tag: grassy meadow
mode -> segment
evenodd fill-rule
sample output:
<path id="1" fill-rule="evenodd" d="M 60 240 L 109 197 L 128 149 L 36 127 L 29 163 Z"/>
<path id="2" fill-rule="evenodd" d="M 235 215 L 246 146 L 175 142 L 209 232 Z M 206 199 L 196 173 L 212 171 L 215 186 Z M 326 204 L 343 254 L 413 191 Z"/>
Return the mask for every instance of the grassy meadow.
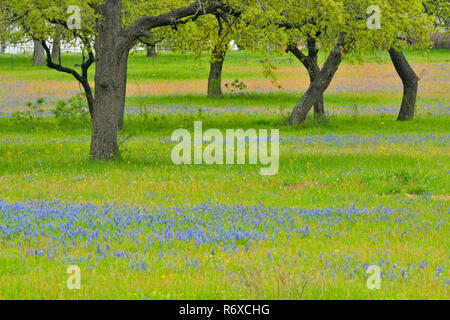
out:
<path id="1" fill-rule="evenodd" d="M 80 92 L 79 86 L 71 77 L 43 67 L 31 67 L 31 56 L 0 55 L 0 299 L 408 299 L 448 299 L 450 295 L 450 181 L 449 174 L 450 128 L 449 124 L 450 54 L 449 50 L 434 50 L 427 52 L 407 52 L 406 56 L 421 78 L 416 119 L 409 122 L 396 122 L 402 95 L 402 85 L 386 54 L 368 55 L 365 64 L 343 63 L 325 97 L 327 119 L 316 121 L 312 116 L 300 127 L 289 127 L 287 116 L 308 86 L 308 75 L 297 60 L 275 61 L 277 82 L 264 78 L 259 61 L 264 54 L 233 52 L 228 55 L 224 69 L 224 97 L 212 99 L 205 97 L 209 58 L 163 52 L 155 59 L 138 52 L 130 56 L 125 129 L 119 134 L 122 161 L 96 162 L 89 160 L 91 123 L 83 118 L 56 118 L 51 115 L 58 101 L 68 99 Z M 177 166 L 172 163 L 170 135 L 179 127 L 193 131 L 194 121 L 202 120 L 204 129 L 280 129 L 280 168 L 277 176 L 259 176 L 260 165 L 205 165 Z M 366 286 L 369 265 L 378 265 L 382 272 L 381 289 L 369 290 Z M 81 290 L 67 289 L 67 266 L 76 265 L 81 269 Z M 62 62 L 70 66 L 80 62 L 77 54 L 66 54 Z M 235 89 L 230 85 L 235 79 L 247 85 L 245 90 Z"/>

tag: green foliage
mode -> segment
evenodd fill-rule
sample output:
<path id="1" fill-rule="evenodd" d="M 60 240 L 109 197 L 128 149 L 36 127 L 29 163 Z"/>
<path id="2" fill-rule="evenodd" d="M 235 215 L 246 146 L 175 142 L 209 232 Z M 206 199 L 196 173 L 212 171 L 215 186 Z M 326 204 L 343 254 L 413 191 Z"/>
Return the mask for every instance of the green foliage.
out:
<path id="1" fill-rule="evenodd" d="M 442 30 L 442 31 L 449 32 L 450 26 L 450 2 L 447 0 L 424 0 L 424 6 L 427 13 L 435 17 L 435 22 L 436 26 Z"/>
<path id="2" fill-rule="evenodd" d="M 409 1 L 397 0 L 390 1 L 378 0 L 371 1 L 370 4 L 364 0 L 288 0 L 284 1 L 274 0 L 269 0 L 262 2 L 255 0 L 255 4 L 245 11 L 243 19 L 251 24 L 240 41 L 247 47 L 255 48 L 260 47 L 270 50 L 283 50 L 288 43 L 294 42 L 304 46 L 308 37 L 315 38 L 321 50 L 330 51 L 341 33 L 345 33 L 347 37 L 347 50 L 355 55 L 361 57 L 365 51 L 372 49 L 391 48 L 402 49 L 408 45 L 408 39 L 414 39 L 415 47 L 428 47 L 429 35 L 433 29 L 433 18 L 426 14 L 421 0 L 413 0 Z M 368 5 L 376 5 L 381 9 L 381 29 L 369 29 L 366 22 L 370 16 L 367 12 Z"/>
<path id="3" fill-rule="evenodd" d="M 9 22 L 17 27 L 10 35 L 11 40 L 19 42 L 25 39 L 30 39 L 32 36 L 44 40 L 48 40 L 58 35 L 63 37 L 63 42 L 76 45 L 76 40 L 83 38 L 93 41 L 96 34 L 96 20 L 100 18 L 98 9 L 104 0 L 25 0 L 21 1 L 9 0 L 0 0 L 0 8 L 4 8 L 3 12 L 5 16 L 9 18 Z M 206 41 L 210 41 L 227 44 L 230 37 L 230 31 L 233 27 L 233 22 L 223 16 L 221 22 L 224 32 L 219 35 L 215 30 L 219 28 L 216 17 L 199 17 L 198 24 L 186 23 L 186 28 L 181 25 L 172 25 L 153 30 L 151 40 L 167 38 L 166 46 L 170 46 L 178 39 L 183 40 L 183 46 L 179 43 L 173 47 L 189 46 L 194 52 L 196 47 L 206 48 Z M 196 0 L 167 0 L 163 1 L 155 0 L 122 0 L 122 27 L 126 28 L 143 16 L 156 16 L 170 11 L 174 9 L 190 5 Z M 69 6 L 78 6 L 81 11 L 81 29 L 75 31 L 64 28 L 55 28 L 59 23 L 67 21 L 72 15 L 66 11 Z M 226 2 L 231 6 L 244 1 L 242 0 L 232 0 Z M 183 36 L 173 39 L 179 33 Z M 203 42 L 197 44 L 201 38 Z M 202 0 L 206 6 L 207 1 Z"/>
<path id="4" fill-rule="evenodd" d="M 70 18 L 71 14 L 67 12 L 68 6 L 77 6 L 81 9 L 82 24 L 81 22 L 82 29 L 75 33 L 89 38 L 95 35 L 95 18 L 98 17 L 92 7 L 101 3 L 101 0 L 88 1 L 84 0 L 28 0 L 22 1 L 4 0 L 0 0 L 0 7 L 4 8 L 4 15 L 9 18 L 8 22 L 15 27 L 10 30 L 10 42 L 15 43 L 19 43 L 31 39 L 32 37 L 44 40 L 49 40 L 59 36 L 65 44 L 76 45 L 78 38 L 72 30 L 57 27 L 58 25 L 51 22 L 56 20 L 65 22 Z"/>
<path id="5" fill-rule="evenodd" d="M 26 111 L 20 111 L 13 113 L 12 117 L 15 122 L 27 120 L 36 119 L 42 118 L 42 116 L 44 112 L 42 109 L 43 103 L 44 105 L 45 100 L 44 98 L 40 98 L 33 102 L 27 102 L 25 108 L 26 106 Z"/>
<path id="6" fill-rule="evenodd" d="M 233 93 L 237 93 L 242 92 L 248 89 L 248 87 L 244 82 L 237 79 L 232 82 L 227 83 L 226 82 L 224 86 Z"/>
<path id="7" fill-rule="evenodd" d="M 58 101 L 57 105 L 55 110 L 52 110 L 53 115 L 58 119 L 63 120 L 74 120 L 79 119 L 84 120 L 88 120 L 90 115 L 85 96 L 80 94 L 74 96 L 67 100 L 62 100 Z"/>
<path id="8" fill-rule="evenodd" d="M 278 83 L 278 80 L 276 74 L 277 66 L 267 57 L 260 60 L 260 63 L 263 69 L 263 74 L 265 78 L 270 79 L 271 79 L 272 83 L 277 86 L 278 89 L 281 89 L 281 87 Z"/>

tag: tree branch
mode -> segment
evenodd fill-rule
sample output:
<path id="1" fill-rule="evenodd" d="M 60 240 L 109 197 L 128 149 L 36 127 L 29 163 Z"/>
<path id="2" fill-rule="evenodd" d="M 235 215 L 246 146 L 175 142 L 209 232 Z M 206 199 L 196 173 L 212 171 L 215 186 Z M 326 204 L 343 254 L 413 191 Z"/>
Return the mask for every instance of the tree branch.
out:
<path id="1" fill-rule="evenodd" d="M 199 0 L 186 7 L 179 8 L 157 16 L 146 16 L 139 19 L 126 29 L 123 32 L 124 39 L 128 44 L 133 42 L 142 37 L 149 37 L 151 29 L 159 27 L 170 26 L 175 26 L 178 24 L 187 22 L 196 19 L 200 16 L 221 11 L 228 11 L 232 10 L 228 6 L 224 4 L 222 0 Z M 188 17 L 192 17 L 188 20 L 181 20 Z M 127 47 L 126 43 L 123 47 Z M 204 4 L 205 1 L 209 4 Z"/>

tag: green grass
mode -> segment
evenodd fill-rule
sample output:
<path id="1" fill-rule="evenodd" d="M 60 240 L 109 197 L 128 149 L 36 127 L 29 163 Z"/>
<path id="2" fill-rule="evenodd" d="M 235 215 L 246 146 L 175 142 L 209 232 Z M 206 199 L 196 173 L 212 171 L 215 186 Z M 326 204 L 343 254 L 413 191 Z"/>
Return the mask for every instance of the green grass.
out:
<path id="1" fill-rule="evenodd" d="M 202 94 L 180 94 L 149 96 L 128 96 L 125 103 L 129 106 L 136 106 L 140 107 L 149 106 L 184 106 L 206 108 L 223 108 L 228 107 L 232 108 L 241 107 L 251 108 L 255 107 L 277 109 L 290 108 L 298 103 L 302 94 L 293 92 L 282 92 L 256 93 L 225 93 L 222 97 L 210 98 Z M 378 95 L 380 94 L 348 93 L 327 93 L 325 96 L 325 103 L 329 106 L 348 106 L 349 110 L 353 106 L 369 105 L 373 106 L 392 105 L 400 105 L 402 96 L 398 94 L 390 94 Z M 439 103 L 441 99 L 430 97 L 418 98 L 418 106 L 430 103 Z"/>
<path id="2" fill-rule="evenodd" d="M 131 54 L 131 62 L 128 71 L 128 81 L 171 80 L 198 80 L 207 79 L 209 70 L 209 55 L 205 52 L 198 60 L 192 53 L 180 54 L 165 52 L 160 52 L 157 58 L 147 58 L 144 53 L 139 51 Z M 258 79 L 263 77 L 260 61 L 263 57 L 292 59 L 292 64 L 289 60 L 273 62 L 279 68 L 285 68 L 298 67 L 303 73 L 303 66 L 290 54 L 266 54 L 258 52 L 251 52 L 240 51 L 229 53 L 226 58 L 223 77 L 230 80 L 239 79 Z M 7 54 L 0 54 L 0 71 L 3 76 L 12 77 L 17 80 L 35 81 L 50 80 L 64 81 L 73 80 L 73 76 L 53 71 L 44 66 L 36 67 L 32 66 L 30 54 L 13 55 Z M 405 54 L 411 63 L 450 63 L 450 56 L 446 49 L 436 49 L 431 51 L 406 51 Z M 81 59 L 79 54 L 74 53 L 62 55 L 62 65 L 79 70 L 75 65 L 80 65 Z M 368 55 L 365 61 L 377 63 L 390 64 L 389 56 L 385 51 L 375 55 Z M 323 63 L 326 57 L 322 51 L 319 56 L 319 63 Z M 93 81 L 95 65 L 90 70 L 90 81 Z M 180 69 L 180 65 L 185 66 Z"/>
<path id="3" fill-rule="evenodd" d="M 324 197 L 315 198 L 313 206 L 320 206 L 331 194 L 338 194 L 344 185 L 355 197 L 362 192 L 365 197 L 379 196 L 375 202 L 386 197 L 384 191 L 394 184 L 401 184 L 402 180 L 395 179 L 395 171 L 411 172 L 412 178 L 405 182 L 398 193 L 407 193 L 410 188 L 422 186 L 426 194 L 444 195 L 448 193 L 447 160 L 444 156 L 448 150 L 448 119 L 434 119 L 425 116 L 408 123 L 397 122 L 394 117 L 366 116 L 355 121 L 353 117 L 332 118 L 326 123 L 317 123 L 311 119 L 300 128 L 288 127 L 281 116 L 266 116 L 250 115 L 244 118 L 238 115 L 156 116 L 145 120 L 138 116 L 128 117 L 126 128 L 120 135 L 123 161 L 108 163 L 89 161 L 88 156 L 90 126 L 86 123 L 62 123 L 56 120 L 38 120 L 12 124 L 3 119 L 1 134 L 4 141 L 1 145 L 0 170 L 11 184 L 5 184 L 1 194 L 2 198 L 11 201 L 19 201 L 27 198 L 34 199 L 41 193 L 40 199 L 52 200 L 62 189 L 41 188 L 48 175 L 72 177 L 82 172 L 95 176 L 111 171 L 116 172 L 112 176 L 120 180 L 131 174 L 136 175 L 143 171 L 158 170 L 164 178 L 174 174 L 167 182 L 174 184 L 183 172 L 201 175 L 203 179 L 216 181 L 217 185 L 206 190 L 200 195 L 190 195 L 191 200 L 200 203 L 212 197 L 219 201 L 229 200 L 233 203 L 242 200 L 250 203 L 264 199 L 267 190 L 263 187 L 243 199 L 238 195 L 228 194 L 223 188 L 232 190 L 236 184 L 221 186 L 216 175 L 221 177 L 230 171 L 235 173 L 242 170 L 252 176 L 250 184 L 257 185 L 266 181 L 275 182 L 275 190 L 284 184 L 292 184 L 315 181 L 326 185 Z M 181 127 L 193 130 L 193 123 L 202 119 L 204 128 L 219 128 L 223 132 L 228 128 L 280 128 L 280 136 L 304 139 L 311 137 L 325 137 L 348 139 L 348 143 L 320 140 L 299 150 L 292 149 L 296 142 L 282 142 L 280 174 L 269 179 L 255 175 L 258 168 L 253 166 L 206 166 L 181 168 L 171 165 L 169 145 L 158 141 L 158 137 L 169 137 L 174 130 Z M 111 197 L 108 189 L 96 190 L 96 198 L 125 202 L 130 200 L 125 188 L 123 198 L 116 193 Z M 39 184 L 24 185 L 17 189 L 24 181 L 21 173 L 35 173 L 41 176 Z M 310 196 L 301 201 L 287 197 L 281 203 L 308 205 L 311 201 Z M 368 138 L 379 137 L 371 145 L 361 142 L 352 142 L 352 137 Z M 66 200 L 80 199 L 79 194 L 68 191 Z M 406 136 L 404 144 L 397 144 L 392 138 Z M 229 178 L 237 184 L 242 175 L 231 174 Z M 145 201 L 145 195 L 141 194 L 131 200 Z M 344 175 L 358 167 L 358 174 Z M 426 140 L 427 135 L 444 137 Z M 416 136 L 423 138 L 422 142 L 409 138 Z M 18 143 L 7 143 L 6 139 L 14 141 L 24 139 Z M 116 187 L 123 188 L 119 182 Z M 55 183 L 60 184 L 52 179 L 47 179 Z M 175 194 L 174 199 L 182 196 Z"/>
<path id="4" fill-rule="evenodd" d="M 450 271 L 449 167 L 450 131 L 448 114 L 435 115 L 420 110 L 414 121 L 397 122 L 394 114 L 334 114 L 325 121 L 316 121 L 311 117 L 300 127 L 288 127 L 284 113 L 298 101 L 300 94 L 281 90 L 277 93 L 231 94 L 212 100 L 198 94 L 128 96 L 127 105 L 144 109 L 146 105 L 216 108 L 218 112 L 196 112 L 176 114 L 139 113 L 128 115 L 119 138 L 123 161 L 95 162 L 88 159 L 91 124 L 80 120 L 34 119 L 28 120 L 0 119 L 0 299 L 218 299 L 448 299 Z M 166 141 L 175 129 L 185 128 L 192 132 L 194 121 L 202 120 L 204 129 L 217 128 L 224 132 L 229 128 L 280 129 L 280 170 L 276 176 L 263 177 L 258 174 L 260 166 L 244 165 L 207 165 L 175 166 L 170 159 L 173 144 Z M 188 83 L 195 78 L 182 55 L 164 54 L 153 62 L 141 56 L 131 57 L 130 74 L 139 74 L 143 80 L 171 79 Z M 330 93 L 326 95 L 327 109 L 335 111 L 341 106 L 351 109 L 353 105 L 398 105 L 401 94 L 386 94 L 376 90 L 366 93 Z M 15 61 L 16 71 L 11 73 L 9 57 L 0 56 L 2 76 L 28 81 L 42 79 L 62 80 L 63 76 L 38 68 L 30 68 L 26 59 Z M 379 265 L 385 274 L 380 291 L 366 289 L 365 270 L 368 265 Z M 68 291 L 66 268 L 73 263 L 82 269 L 82 290 Z M 199 243 L 193 239 L 159 238 L 167 229 L 181 234 L 189 228 L 212 242 Z M 432 51 L 430 62 L 412 53 L 412 60 L 418 63 L 449 63 L 445 51 Z M 217 235 L 212 227 L 244 231 L 241 238 L 211 240 Z M 256 55 L 249 55 L 249 68 L 238 76 L 260 79 Z M 418 104 L 449 104 L 444 99 L 423 93 Z M 68 209 L 71 205 L 88 204 L 107 206 L 88 219 L 95 209 Z M 140 223 L 134 211 L 126 206 L 146 208 L 141 214 L 155 219 Z M 231 70 L 241 68 L 242 52 L 230 57 Z M 128 251 L 133 258 L 115 258 L 116 251 Z M 221 107 L 244 107 L 232 112 L 220 112 Z M 97 229 L 101 235 L 93 241 L 87 240 Z M 136 262 L 145 262 L 146 270 L 136 269 Z M 245 233 L 266 235 L 260 239 L 248 237 Z M 157 75 L 145 71 L 144 64 L 157 71 Z M 107 258 L 97 251 L 97 245 L 107 252 Z M 45 203 L 60 202 L 49 209 Z M 48 256 L 46 252 L 55 248 L 56 254 Z M 71 240 L 64 226 L 73 232 Z M 108 211 L 113 205 L 121 211 Z M 75 57 L 69 56 L 67 61 L 74 63 Z M 181 207 L 190 219 L 183 218 Z M 202 69 L 208 65 L 204 56 Z M 436 275 L 439 265 L 443 271 Z M 24 227 L 31 233 L 25 236 Z"/>

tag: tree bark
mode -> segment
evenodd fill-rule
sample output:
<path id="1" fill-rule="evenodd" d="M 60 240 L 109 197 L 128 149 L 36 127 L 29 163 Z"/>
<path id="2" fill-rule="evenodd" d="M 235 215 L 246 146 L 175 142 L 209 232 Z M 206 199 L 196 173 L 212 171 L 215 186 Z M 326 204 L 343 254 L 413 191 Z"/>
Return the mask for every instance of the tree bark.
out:
<path id="1" fill-rule="evenodd" d="M 315 38 L 309 37 L 307 41 L 308 51 L 308 56 L 310 61 L 308 71 L 310 79 L 310 83 L 313 83 L 317 77 L 320 71 L 320 68 L 318 62 L 318 54 L 319 50 L 317 48 L 317 42 Z M 317 101 L 314 105 L 314 114 L 316 118 L 320 118 L 325 117 L 324 98 L 324 92 L 321 92 Z"/>
<path id="2" fill-rule="evenodd" d="M 52 49 L 52 53 L 51 53 L 53 61 L 58 62 L 60 61 L 61 50 L 60 43 L 61 41 L 59 37 L 58 36 L 53 39 Z"/>
<path id="3" fill-rule="evenodd" d="M 5 53 L 6 51 L 7 43 L 6 38 L 2 37 L 0 37 L 0 53 Z"/>
<path id="4" fill-rule="evenodd" d="M 97 28 L 98 32 L 95 47 L 97 53 L 95 79 L 95 93 L 93 123 L 91 143 L 91 158 L 103 160 L 120 159 L 120 155 L 117 138 L 118 131 L 123 128 L 124 111 L 126 90 L 127 74 L 127 63 L 130 50 L 132 46 L 122 47 L 116 40 L 121 37 L 122 30 L 121 23 L 121 4 L 117 1 L 110 1 L 100 6 L 100 11 L 104 19 L 97 20 Z"/>
<path id="5" fill-rule="evenodd" d="M 157 55 L 157 50 L 156 45 L 149 45 L 151 46 L 147 46 L 147 57 L 156 57 Z"/>
<path id="6" fill-rule="evenodd" d="M 320 119 L 325 117 L 324 97 L 324 93 L 322 92 L 323 93 L 319 93 L 319 97 L 317 101 L 314 105 L 314 114 L 317 119 Z"/>
<path id="7" fill-rule="evenodd" d="M 45 63 L 45 51 L 41 43 L 37 40 L 33 40 L 34 44 L 33 63 L 34 66 L 38 66 L 46 64 Z"/>
<path id="8" fill-rule="evenodd" d="M 399 114 L 397 120 L 402 121 L 412 120 L 414 118 L 418 89 L 418 85 L 419 79 L 417 75 L 410 65 L 402 52 L 390 48 L 389 53 L 392 61 L 396 70 L 402 81 L 404 89 L 402 102 Z"/>
<path id="9" fill-rule="evenodd" d="M 345 44 L 345 38 L 342 34 L 337 44 L 330 54 L 322 69 L 318 73 L 308 89 L 299 102 L 294 108 L 290 117 L 289 121 L 291 125 L 301 124 L 306 118 L 309 112 L 313 106 L 320 103 L 321 99 L 323 99 L 323 93 L 329 86 L 342 61 L 343 55 L 343 50 L 342 48 Z"/>
<path id="10" fill-rule="evenodd" d="M 208 82 L 208 97 L 217 97 L 223 95 L 222 90 L 222 73 L 224 61 L 226 54 L 227 48 L 222 48 L 215 46 L 212 52 L 210 64 L 210 70 Z"/>
<path id="11" fill-rule="evenodd" d="M 308 52 L 308 56 L 304 55 L 294 42 L 288 46 L 287 51 L 291 52 L 304 66 L 307 70 L 309 75 L 310 81 L 310 85 L 312 84 L 321 70 L 318 63 L 318 54 L 317 43 L 314 38 L 310 37 L 307 42 Z M 324 92 L 320 92 L 318 101 L 314 105 L 314 114 L 316 118 L 321 118 L 325 116 L 324 99 Z"/>
<path id="12" fill-rule="evenodd" d="M 89 83 L 87 78 L 82 80 L 81 83 L 85 92 L 87 101 L 88 103 L 89 112 L 91 117 L 91 119 L 93 119 L 94 113 L 94 103 L 95 101 L 93 92 L 91 87 Z"/>

